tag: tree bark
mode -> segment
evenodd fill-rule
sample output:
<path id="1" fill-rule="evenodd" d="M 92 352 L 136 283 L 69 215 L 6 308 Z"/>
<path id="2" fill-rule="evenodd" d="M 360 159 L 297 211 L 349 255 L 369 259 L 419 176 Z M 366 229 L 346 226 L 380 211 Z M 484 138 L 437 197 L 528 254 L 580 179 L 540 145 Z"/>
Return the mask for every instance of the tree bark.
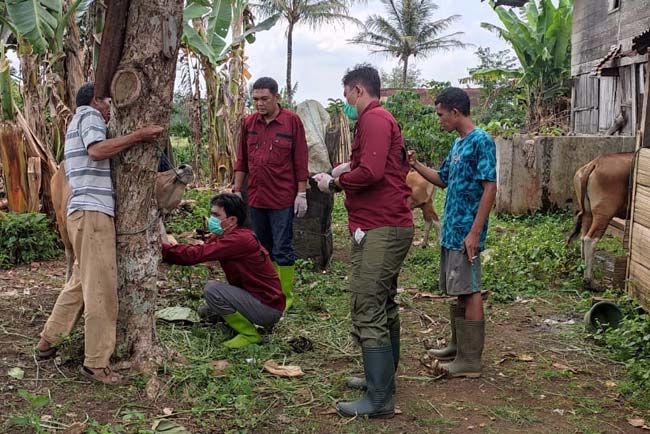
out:
<path id="1" fill-rule="evenodd" d="M 150 143 L 139 143 L 114 158 L 114 180 L 116 191 L 116 217 L 119 312 L 117 356 L 130 362 L 131 367 L 142 372 L 153 373 L 166 357 L 166 353 L 157 335 L 154 315 L 157 296 L 157 275 L 160 258 L 160 240 L 158 230 L 158 215 L 154 191 L 158 158 L 157 145 Z M 148 124 L 169 125 L 179 39 L 181 31 L 183 0 L 131 0 L 129 9 L 122 57 L 111 85 L 111 93 L 116 110 L 113 127 L 116 135 L 123 135 Z M 170 38 L 167 29 L 175 32 L 177 38 Z"/>
<path id="2" fill-rule="evenodd" d="M 12 121 L 2 121 L 0 124 L 0 162 L 4 165 L 3 170 L 5 177 L 5 185 L 9 211 L 20 213 L 28 212 L 28 201 L 29 193 L 28 188 L 26 155 L 25 150 L 24 137 L 20 128 Z"/>
<path id="3" fill-rule="evenodd" d="M 287 32 L 287 62 L 286 83 L 286 87 L 287 101 L 290 106 L 293 100 L 291 77 L 292 73 L 292 37 L 294 24 L 290 20 Z"/>
<path id="4" fill-rule="evenodd" d="M 81 39 L 80 30 L 76 22 L 75 14 L 72 14 L 68 22 L 66 35 L 64 41 L 65 63 L 64 67 L 65 71 L 65 96 L 64 101 L 66 106 L 74 113 L 76 106 L 76 93 L 84 82 L 84 78 L 83 67 L 86 55 L 86 50 L 81 44 Z M 70 7 L 72 0 L 66 0 L 66 9 Z"/>
<path id="5" fill-rule="evenodd" d="M 403 62 L 402 81 L 402 87 L 406 88 L 408 69 L 408 56 L 404 57 L 403 58 Z"/>

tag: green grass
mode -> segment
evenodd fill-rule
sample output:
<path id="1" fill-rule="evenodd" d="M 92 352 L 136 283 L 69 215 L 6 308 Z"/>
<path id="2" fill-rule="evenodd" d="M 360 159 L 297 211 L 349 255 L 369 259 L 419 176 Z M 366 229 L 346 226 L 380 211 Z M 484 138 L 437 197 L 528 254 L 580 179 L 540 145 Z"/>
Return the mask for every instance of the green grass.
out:
<path id="1" fill-rule="evenodd" d="M 495 417 L 514 424 L 520 426 L 530 425 L 539 422 L 539 420 L 530 409 L 517 407 L 511 404 L 506 404 L 504 405 L 497 406 L 489 410 L 489 413 Z"/>

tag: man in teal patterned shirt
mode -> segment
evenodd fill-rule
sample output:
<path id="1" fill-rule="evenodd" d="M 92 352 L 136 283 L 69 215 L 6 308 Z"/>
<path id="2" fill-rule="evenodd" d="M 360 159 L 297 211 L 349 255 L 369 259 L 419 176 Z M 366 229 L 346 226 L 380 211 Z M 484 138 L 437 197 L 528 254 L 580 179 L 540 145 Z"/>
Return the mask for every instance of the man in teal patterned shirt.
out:
<path id="1" fill-rule="evenodd" d="M 488 224 L 488 217 L 496 196 L 496 148 L 493 139 L 483 130 L 476 127 L 470 115 L 470 99 L 462 89 L 450 87 L 442 91 L 435 100 L 436 109 L 443 129 L 449 132 L 456 131 L 459 135 L 438 172 L 418 162 L 414 153 L 409 151 L 409 161 L 412 167 L 430 182 L 442 188 L 447 188 L 441 242 L 440 287 L 446 294 L 458 297 L 458 302 L 451 305 L 450 314 L 452 333 L 450 344 L 445 348 L 429 351 L 437 359 L 436 366 L 439 373 L 452 377 L 479 377 L 481 373 L 481 357 L 484 344 L 485 326 L 480 286 L 481 271 L 480 254 L 484 247 Z"/>

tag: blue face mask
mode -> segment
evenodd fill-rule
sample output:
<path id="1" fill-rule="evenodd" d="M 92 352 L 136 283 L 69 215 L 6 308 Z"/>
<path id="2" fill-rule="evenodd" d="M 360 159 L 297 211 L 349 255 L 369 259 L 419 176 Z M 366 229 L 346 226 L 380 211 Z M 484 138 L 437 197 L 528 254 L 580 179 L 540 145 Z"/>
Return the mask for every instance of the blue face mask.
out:
<path id="1" fill-rule="evenodd" d="M 345 114 L 350 120 L 355 121 L 358 119 L 358 112 L 356 107 L 351 105 L 350 104 L 346 102 L 343 108 L 343 110 Z"/>
<path id="2" fill-rule="evenodd" d="M 214 216 L 210 216 L 208 220 L 208 228 L 210 232 L 216 235 L 221 235 L 225 232 L 221 225 L 221 221 L 216 217 Z"/>

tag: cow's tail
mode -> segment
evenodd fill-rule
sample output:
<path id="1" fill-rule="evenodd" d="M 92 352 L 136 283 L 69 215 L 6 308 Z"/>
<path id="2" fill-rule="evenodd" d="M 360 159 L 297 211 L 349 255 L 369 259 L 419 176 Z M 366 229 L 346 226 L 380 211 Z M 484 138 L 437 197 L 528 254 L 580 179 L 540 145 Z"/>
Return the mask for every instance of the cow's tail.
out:
<path id="1" fill-rule="evenodd" d="M 574 179 L 574 184 L 577 188 L 576 189 L 578 212 L 575 218 L 576 222 L 573 230 L 567 238 L 566 243 L 568 244 L 577 239 L 580 235 L 582 227 L 582 217 L 585 211 L 585 199 L 587 195 L 587 189 L 589 177 L 595 168 L 596 164 L 592 161 L 588 165 L 582 174 L 578 185 Z"/>

